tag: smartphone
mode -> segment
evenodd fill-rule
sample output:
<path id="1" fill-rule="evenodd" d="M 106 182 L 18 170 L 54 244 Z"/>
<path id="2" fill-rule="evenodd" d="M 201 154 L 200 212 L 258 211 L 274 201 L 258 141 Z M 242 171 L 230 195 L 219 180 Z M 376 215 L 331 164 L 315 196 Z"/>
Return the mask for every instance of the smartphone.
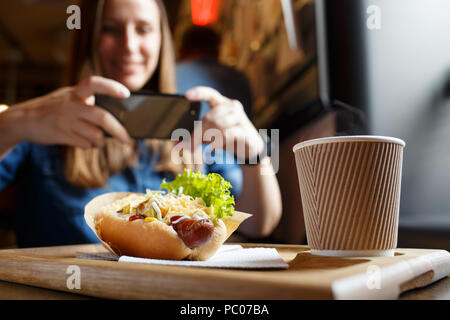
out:
<path id="1" fill-rule="evenodd" d="M 194 121 L 199 120 L 201 102 L 191 102 L 181 95 L 163 94 L 159 94 L 146 91 L 139 91 L 137 92 L 132 92 L 129 98 L 125 99 L 120 99 L 105 95 L 95 95 L 95 104 L 105 109 L 115 116 L 124 126 L 132 138 L 143 138 L 170 139 L 173 131 L 180 128 L 192 132 L 194 128 Z"/>

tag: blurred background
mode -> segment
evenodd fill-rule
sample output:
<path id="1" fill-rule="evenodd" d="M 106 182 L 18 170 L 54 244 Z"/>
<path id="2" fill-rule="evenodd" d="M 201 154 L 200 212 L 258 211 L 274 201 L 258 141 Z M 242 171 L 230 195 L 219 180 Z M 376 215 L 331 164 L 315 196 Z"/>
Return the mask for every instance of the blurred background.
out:
<path id="1" fill-rule="evenodd" d="M 399 137 L 406 141 L 400 213 L 399 247 L 450 248 L 450 97 L 450 2 L 446 0 L 336 0 L 165 0 L 177 51 L 181 49 L 183 33 L 193 25 L 210 26 L 222 32 L 219 54 L 219 62 L 242 72 L 249 80 L 252 101 L 245 106 L 256 128 L 280 128 L 280 163 L 277 175 L 283 198 L 283 217 L 277 229 L 267 238 L 252 241 L 306 244 L 300 195 L 292 148 L 298 141 L 334 135 L 375 134 Z M 55 0 L 2 0 L 0 7 L 0 108 L 47 93 L 61 86 L 72 31 L 66 27 L 67 7 L 77 1 Z M 11 247 L 15 244 L 11 215 L 15 191 L 13 186 L 0 194 L 0 247 Z"/>

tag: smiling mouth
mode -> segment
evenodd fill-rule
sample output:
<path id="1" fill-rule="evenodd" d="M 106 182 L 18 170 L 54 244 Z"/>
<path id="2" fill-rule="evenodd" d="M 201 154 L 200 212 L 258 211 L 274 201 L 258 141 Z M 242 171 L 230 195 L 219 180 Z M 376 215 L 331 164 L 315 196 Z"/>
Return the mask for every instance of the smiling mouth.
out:
<path id="1" fill-rule="evenodd" d="M 117 63 L 113 64 L 114 69 L 120 73 L 127 75 L 130 75 L 135 74 L 142 71 L 144 67 L 144 64 L 142 63 L 125 63 L 119 64 L 121 63 Z"/>

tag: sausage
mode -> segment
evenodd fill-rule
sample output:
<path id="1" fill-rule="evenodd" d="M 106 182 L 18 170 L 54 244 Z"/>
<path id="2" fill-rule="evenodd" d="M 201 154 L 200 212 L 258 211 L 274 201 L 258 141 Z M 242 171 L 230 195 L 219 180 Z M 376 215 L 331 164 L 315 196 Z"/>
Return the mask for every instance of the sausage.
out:
<path id="1" fill-rule="evenodd" d="M 187 218 L 180 221 L 172 225 L 172 226 L 179 236 L 188 247 L 193 248 L 202 246 L 208 242 L 211 238 L 213 234 L 214 230 L 214 225 L 212 221 L 208 219 L 191 219 Z M 181 216 L 176 216 L 171 218 L 172 222 L 177 220 Z"/>

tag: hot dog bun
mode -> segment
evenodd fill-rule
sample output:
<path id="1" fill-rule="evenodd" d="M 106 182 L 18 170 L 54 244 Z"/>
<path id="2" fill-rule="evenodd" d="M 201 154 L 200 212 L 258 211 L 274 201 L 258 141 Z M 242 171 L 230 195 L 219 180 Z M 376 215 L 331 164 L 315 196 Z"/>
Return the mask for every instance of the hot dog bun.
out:
<path id="1" fill-rule="evenodd" d="M 95 198 L 89 202 L 85 209 L 85 219 L 87 223 L 106 247 L 117 255 L 126 255 L 146 258 L 178 260 L 184 259 L 195 260 L 206 260 L 216 253 L 219 248 L 239 225 L 244 220 L 251 215 L 237 212 L 232 216 L 220 219 L 215 222 L 212 237 L 206 244 L 195 248 L 188 248 L 173 227 L 164 222 L 157 220 L 150 222 L 146 222 L 142 219 L 131 221 L 120 218 L 116 213 L 117 209 L 130 200 L 138 202 L 145 198 L 145 194 L 125 193 L 108 193 Z"/>
<path id="2" fill-rule="evenodd" d="M 219 220 L 215 226 L 212 238 L 208 243 L 201 247 L 193 249 L 187 247 L 172 227 L 163 222 L 157 220 L 150 223 L 145 222 L 141 219 L 130 222 L 119 218 L 111 214 L 102 212 L 96 222 L 96 228 L 98 236 L 110 246 L 117 254 L 147 258 L 177 260 L 187 259 L 194 260 L 206 260 L 215 253 L 225 240 L 226 232 L 226 226 Z"/>

